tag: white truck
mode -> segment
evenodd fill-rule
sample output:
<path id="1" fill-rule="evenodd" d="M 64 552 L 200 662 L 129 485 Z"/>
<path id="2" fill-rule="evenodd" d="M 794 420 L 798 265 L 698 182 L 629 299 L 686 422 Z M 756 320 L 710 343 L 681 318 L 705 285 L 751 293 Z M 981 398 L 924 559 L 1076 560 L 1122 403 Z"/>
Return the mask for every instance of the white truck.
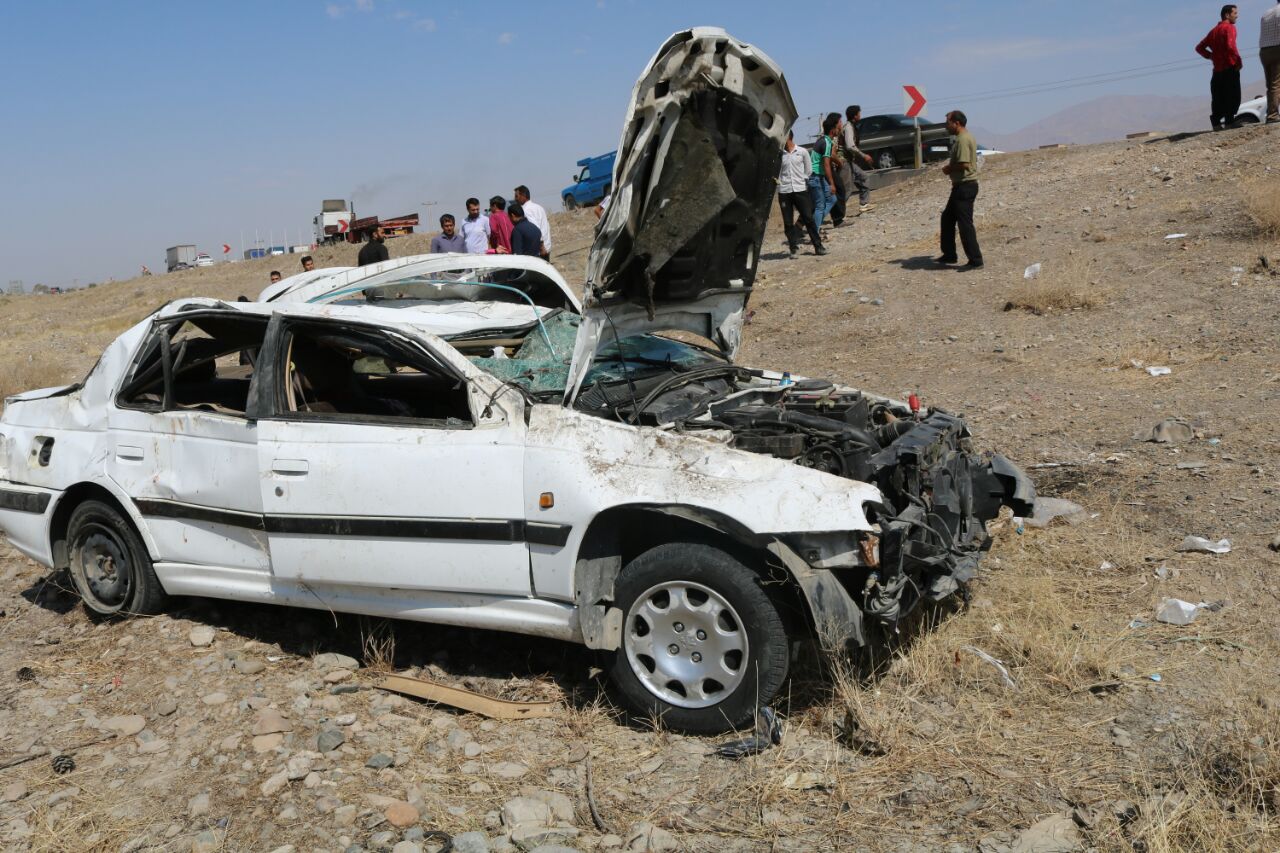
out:
<path id="1" fill-rule="evenodd" d="M 186 244 L 169 247 L 166 251 L 166 263 L 167 271 L 172 272 L 177 270 L 193 268 L 196 264 L 197 254 L 196 245 Z"/>
<path id="2" fill-rule="evenodd" d="M 353 218 L 353 206 L 350 202 L 340 199 L 327 199 L 322 201 L 322 210 L 313 220 L 315 240 L 317 244 L 333 243 L 344 240 Z"/>

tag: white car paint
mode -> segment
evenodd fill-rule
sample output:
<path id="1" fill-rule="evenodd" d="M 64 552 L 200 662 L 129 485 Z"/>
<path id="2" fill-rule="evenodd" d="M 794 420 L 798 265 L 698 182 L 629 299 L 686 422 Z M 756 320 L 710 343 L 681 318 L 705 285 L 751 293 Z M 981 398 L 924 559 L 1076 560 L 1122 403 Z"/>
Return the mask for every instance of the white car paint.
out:
<path id="1" fill-rule="evenodd" d="M 1242 102 L 1237 115 L 1237 122 L 1261 123 L 1265 122 L 1266 110 L 1266 98 L 1264 95 Z"/>

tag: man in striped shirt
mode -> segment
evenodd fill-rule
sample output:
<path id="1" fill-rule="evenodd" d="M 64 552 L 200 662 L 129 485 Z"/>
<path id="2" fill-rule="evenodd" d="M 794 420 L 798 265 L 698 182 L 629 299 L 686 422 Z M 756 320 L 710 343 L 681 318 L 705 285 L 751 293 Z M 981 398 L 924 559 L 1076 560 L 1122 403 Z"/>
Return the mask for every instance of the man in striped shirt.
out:
<path id="1" fill-rule="evenodd" d="M 1267 106 L 1266 119 L 1267 123 L 1280 122 L 1280 0 L 1277 5 L 1264 14 L 1261 19 L 1260 58 L 1264 71 L 1267 95 Z"/>
<path id="2" fill-rule="evenodd" d="M 1211 123 L 1214 131 L 1223 130 L 1235 123 L 1241 100 L 1240 74 L 1243 63 L 1237 48 L 1237 37 L 1235 23 L 1238 19 L 1238 6 L 1229 4 L 1222 7 L 1220 21 L 1196 47 L 1196 52 L 1213 63 L 1213 74 L 1211 80 L 1212 105 L 1211 110 Z"/>

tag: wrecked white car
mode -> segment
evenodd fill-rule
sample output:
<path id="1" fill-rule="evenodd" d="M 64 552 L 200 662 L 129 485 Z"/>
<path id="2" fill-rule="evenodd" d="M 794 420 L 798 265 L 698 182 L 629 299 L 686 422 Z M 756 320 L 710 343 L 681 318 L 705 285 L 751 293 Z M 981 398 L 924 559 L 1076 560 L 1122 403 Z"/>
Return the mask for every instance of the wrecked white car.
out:
<path id="1" fill-rule="evenodd" d="M 18 549 L 46 566 L 68 570 L 87 607 L 100 614 L 156 613 L 170 594 L 257 601 L 554 637 L 614 653 L 611 676 L 630 707 L 685 731 L 716 732 L 742 723 L 778 693 L 800 642 L 815 637 L 835 649 L 865 644 L 870 625 L 893 626 L 919 605 L 953 596 L 972 575 L 1002 503 L 1027 516 L 1035 495 L 1027 479 L 1001 456 L 975 454 L 963 419 L 845 388 L 734 364 L 785 136 L 796 114 L 780 71 L 767 57 L 720 30 L 680 32 L 663 46 L 636 87 L 620 147 L 613 202 L 599 229 L 582 298 L 545 262 L 512 257 L 426 256 L 295 277 L 248 304 L 189 298 L 171 304 L 115 340 L 82 384 L 10 397 L 0 424 L 0 528 Z"/>

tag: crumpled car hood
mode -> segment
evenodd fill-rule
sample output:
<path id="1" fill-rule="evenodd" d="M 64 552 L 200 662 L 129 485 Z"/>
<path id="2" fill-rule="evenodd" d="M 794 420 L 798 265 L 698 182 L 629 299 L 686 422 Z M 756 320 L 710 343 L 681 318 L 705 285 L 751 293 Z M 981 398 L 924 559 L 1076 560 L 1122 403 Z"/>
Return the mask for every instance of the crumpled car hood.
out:
<path id="1" fill-rule="evenodd" d="M 598 228 L 589 258 L 583 325 L 570 374 L 570 397 L 576 391 L 606 328 L 623 336 L 650 331 L 687 330 L 713 341 L 732 359 L 738 348 L 745 309 L 752 288 L 787 131 L 796 119 L 796 110 L 780 68 L 762 52 L 716 28 L 697 28 L 673 34 L 658 50 L 634 88 L 616 161 L 611 202 Z"/>

